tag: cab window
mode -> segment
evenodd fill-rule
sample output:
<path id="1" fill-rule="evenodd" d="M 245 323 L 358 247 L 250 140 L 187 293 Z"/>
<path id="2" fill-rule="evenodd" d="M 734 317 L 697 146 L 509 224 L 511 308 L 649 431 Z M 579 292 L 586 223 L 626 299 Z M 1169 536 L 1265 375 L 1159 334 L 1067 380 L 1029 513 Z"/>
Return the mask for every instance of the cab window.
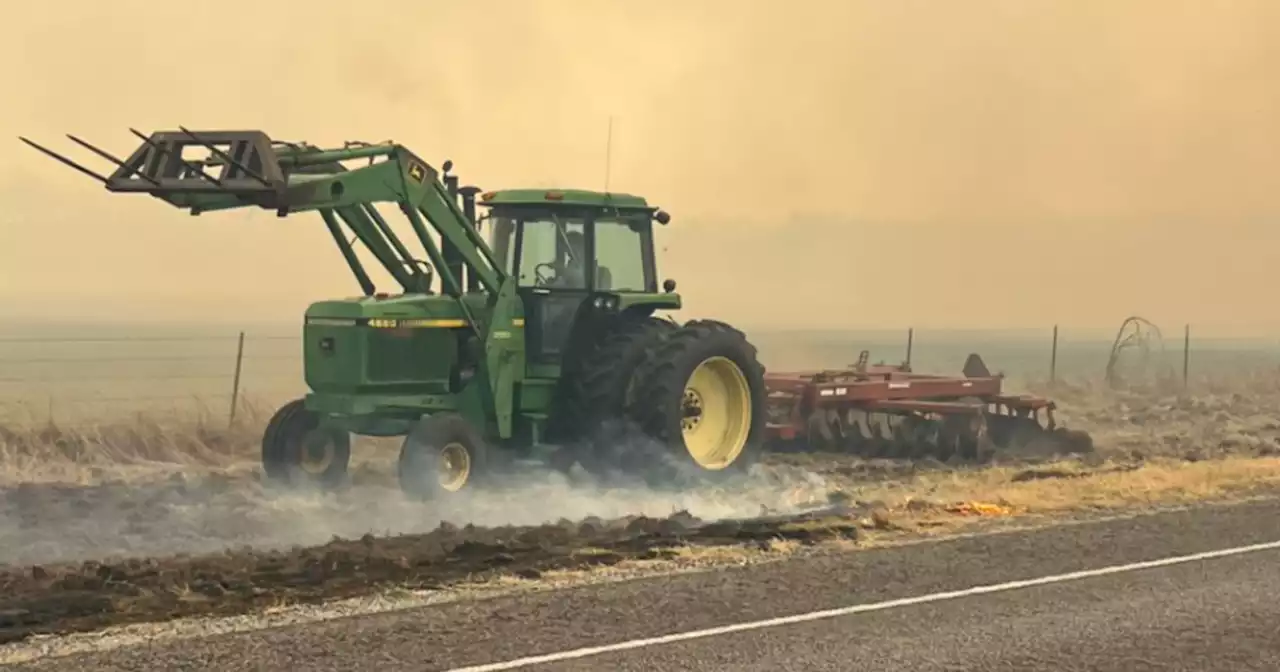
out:
<path id="1" fill-rule="evenodd" d="M 595 250 L 597 263 L 596 288 L 603 291 L 630 292 L 650 291 L 652 281 L 646 261 L 647 253 L 646 249 L 648 220 L 635 218 L 601 219 L 595 221 Z"/>
<path id="2" fill-rule="evenodd" d="M 518 285 L 522 287 L 544 287 L 566 289 L 587 289 L 585 269 L 590 266 L 586 254 L 584 223 L 580 220 L 530 219 L 524 221 L 520 255 Z"/>

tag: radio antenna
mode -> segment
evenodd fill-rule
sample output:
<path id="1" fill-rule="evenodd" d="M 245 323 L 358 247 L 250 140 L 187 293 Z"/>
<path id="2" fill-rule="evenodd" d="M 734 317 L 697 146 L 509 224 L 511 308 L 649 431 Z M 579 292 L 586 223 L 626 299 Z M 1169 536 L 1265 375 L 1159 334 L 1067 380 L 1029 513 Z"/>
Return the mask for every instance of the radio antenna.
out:
<path id="1" fill-rule="evenodd" d="M 612 114 L 609 118 L 606 145 L 606 163 L 605 170 L 604 193 L 609 193 L 611 166 L 611 151 L 612 139 L 613 117 Z"/>

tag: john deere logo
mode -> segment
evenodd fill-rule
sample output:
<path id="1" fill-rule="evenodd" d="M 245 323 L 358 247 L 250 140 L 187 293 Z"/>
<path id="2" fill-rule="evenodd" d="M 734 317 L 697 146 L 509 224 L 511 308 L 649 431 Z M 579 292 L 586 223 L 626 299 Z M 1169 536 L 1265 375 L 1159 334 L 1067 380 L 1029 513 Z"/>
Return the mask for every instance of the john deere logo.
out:
<path id="1" fill-rule="evenodd" d="M 409 177 L 416 182 L 421 183 L 425 181 L 426 174 L 426 170 L 423 165 L 416 163 L 411 163 L 408 172 Z"/>

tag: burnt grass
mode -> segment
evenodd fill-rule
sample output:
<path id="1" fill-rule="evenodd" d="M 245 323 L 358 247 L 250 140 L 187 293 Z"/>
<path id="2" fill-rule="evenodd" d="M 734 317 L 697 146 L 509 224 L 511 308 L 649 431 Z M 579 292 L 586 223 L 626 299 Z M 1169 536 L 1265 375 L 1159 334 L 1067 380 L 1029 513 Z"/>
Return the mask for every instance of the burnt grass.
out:
<path id="1" fill-rule="evenodd" d="M 745 545 L 766 549 L 777 539 L 795 540 L 805 544 L 857 537 L 854 508 L 838 508 L 800 515 L 706 522 L 681 511 L 666 518 L 630 517 L 607 521 L 596 518 L 536 526 L 459 527 L 444 523 L 429 533 L 388 537 L 368 535 L 356 540 L 335 539 L 325 545 L 278 550 L 236 549 L 220 553 L 22 566 L 0 566 L 0 644 L 36 635 L 94 630 L 109 625 L 162 621 L 193 616 L 230 616 L 288 603 L 305 604 L 370 594 L 385 588 L 436 589 L 455 583 L 510 575 L 534 580 L 549 570 L 570 570 L 613 565 L 629 559 L 659 559 L 676 557 L 677 547 Z"/>
<path id="2" fill-rule="evenodd" d="M 739 546 L 765 548 L 780 538 L 812 545 L 834 539 L 855 539 L 868 507 L 858 503 L 796 516 L 707 521 L 682 512 L 664 518 L 628 517 L 524 526 L 455 526 L 444 522 L 426 533 L 334 539 L 326 543 L 272 548 L 250 547 L 281 532 L 278 521 L 261 513 L 262 494 L 239 478 L 216 477 L 193 480 L 177 477 L 164 484 L 106 483 L 93 486 L 29 484 L 0 489 L 0 519 L 13 529 L 0 529 L 0 597 L 0 644 L 37 635 L 97 630 L 105 626 L 203 616 L 234 616 L 284 604 L 313 604 L 400 588 L 427 590 L 506 576 L 538 579 L 544 572 L 608 566 L 631 560 L 675 558 L 682 547 Z M 1091 431 L 1100 443 L 1088 466 L 1127 470 L 1149 458 L 1164 457 L 1194 461 L 1234 455 L 1275 455 L 1280 442 L 1275 388 L 1253 395 L 1213 393 L 1196 396 L 1118 394 L 1060 388 L 1055 391 L 1081 426 Z M 769 463 L 847 483 L 893 480 L 928 471 L 954 468 L 927 460 L 864 460 L 818 453 L 771 454 Z M 1028 468 L 1013 477 L 1014 481 L 1076 477 L 1074 473 L 1046 468 Z M 367 503 L 353 502 L 352 520 L 363 521 L 386 505 L 376 497 Z M 71 560 L 87 538 L 94 550 L 105 543 L 116 556 Z M 189 524 L 176 512 L 188 509 L 222 514 L 198 516 Z M 192 554 L 158 552 L 160 547 L 173 548 L 175 540 Z M 229 542 L 247 545 L 219 551 Z M 1037 459 L 1015 460 L 1034 467 Z"/>

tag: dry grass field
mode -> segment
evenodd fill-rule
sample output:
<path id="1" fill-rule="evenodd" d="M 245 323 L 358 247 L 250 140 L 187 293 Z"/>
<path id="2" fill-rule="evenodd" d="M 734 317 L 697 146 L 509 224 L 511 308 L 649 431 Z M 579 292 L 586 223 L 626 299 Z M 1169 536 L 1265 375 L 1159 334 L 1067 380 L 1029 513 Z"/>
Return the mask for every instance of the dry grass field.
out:
<path id="1" fill-rule="evenodd" d="M 1061 422 L 1092 433 L 1097 450 L 1092 455 L 1049 463 L 1008 459 L 993 465 L 968 466 L 871 460 L 836 454 L 779 454 L 770 456 L 739 484 L 682 494 L 569 480 L 557 473 L 536 473 L 450 507 L 416 505 L 400 497 L 392 476 L 395 442 L 357 442 L 350 487 L 326 495 L 274 491 L 261 484 L 257 464 L 258 438 L 269 414 L 300 387 L 296 379 L 271 386 L 244 384 L 234 423 L 215 403 L 160 406 L 137 405 L 113 412 L 9 413 L 0 424 L 0 586 L 11 598 L 0 628 L 8 640 L 37 633 L 197 615 L 241 613 L 285 603 L 327 601 L 404 587 L 433 589 L 507 577 L 557 577 L 638 567 L 703 565 L 830 544 L 859 547 L 924 535 L 948 534 L 993 520 L 1032 521 L 1280 493 L 1280 374 L 1267 359 L 1252 364 L 1195 376 L 1185 389 L 1178 378 L 1112 390 L 1084 366 L 1050 386 L 1031 372 L 1016 377 L 1015 387 L 1056 398 Z M 791 358 L 790 366 L 843 363 L 819 345 Z"/>

